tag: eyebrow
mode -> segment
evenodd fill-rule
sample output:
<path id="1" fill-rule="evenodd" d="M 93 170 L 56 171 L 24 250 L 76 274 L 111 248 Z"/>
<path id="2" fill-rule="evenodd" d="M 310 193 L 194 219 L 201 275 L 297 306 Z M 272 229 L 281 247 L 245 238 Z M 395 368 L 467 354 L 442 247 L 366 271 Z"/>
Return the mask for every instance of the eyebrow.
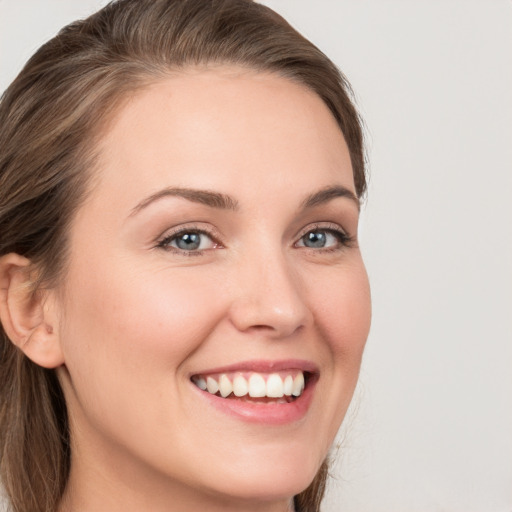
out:
<path id="1" fill-rule="evenodd" d="M 165 197 L 180 197 L 196 203 L 203 204 L 210 207 L 219 209 L 232 210 L 236 211 L 239 207 L 238 201 L 227 195 L 211 191 L 186 188 L 173 187 L 171 188 L 166 188 L 155 193 L 146 198 L 134 207 L 131 212 L 130 216 L 134 215 L 154 202 Z"/>
<path id="2" fill-rule="evenodd" d="M 358 197 L 348 188 L 341 186 L 329 186 L 310 195 L 303 201 L 302 208 L 306 209 L 318 206 L 330 201 L 335 198 L 342 197 L 347 198 L 354 202 L 359 210 L 360 208 L 360 202 Z"/>
<path id="3" fill-rule="evenodd" d="M 208 206 L 213 208 L 236 211 L 240 208 L 237 200 L 228 195 L 207 190 L 174 187 L 170 187 L 161 190 L 149 196 L 136 205 L 131 211 L 130 216 L 133 216 L 154 202 L 166 197 L 180 197 L 190 201 Z M 349 199 L 356 204 L 359 211 L 360 207 L 360 202 L 356 195 L 348 188 L 341 186 L 331 186 L 320 190 L 306 197 L 301 206 L 304 209 L 315 207 L 326 203 L 338 197 L 344 197 Z"/>

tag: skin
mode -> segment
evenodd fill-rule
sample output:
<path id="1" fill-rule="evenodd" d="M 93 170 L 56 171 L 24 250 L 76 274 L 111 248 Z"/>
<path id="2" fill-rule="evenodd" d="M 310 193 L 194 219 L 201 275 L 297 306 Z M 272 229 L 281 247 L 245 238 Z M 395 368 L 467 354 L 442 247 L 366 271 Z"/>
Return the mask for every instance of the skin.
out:
<path id="1" fill-rule="evenodd" d="M 301 205 L 308 196 L 327 187 L 340 186 L 355 192 L 349 154 L 340 129 L 322 100 L 310 91 L 281 77 L 228 67 L 191 70 L 149 86 L 125 103 L 102 138 L 93 189 L 73 220 L 70 233 L 69 267 L 62 285 L 46 302 L 63 362 L 57 371 L 67 400 L 72 432 L 72 469 L 61 511 L 239 511 L 286 511 L 293 497 L 310 483 L 326 455 L 352 397 L 370 324 L 370 297 L 367 277 L 357 242 L 358 204 L 348 197 L 336 197 L 304 210 Z M 254 424 L 223 413 L 200 400 L 189 376 L 208 369 L 254 359 L 277 360 L 297 358 L 313 362 L 320 372 L 310 409 L 302 420 L 282 425 Z M 201 189 L 229 195 L 238 205 L 238 210 L 216 208 L 180 197 L 165 196 L 137 210 L 137 205 L 167 187 Z M 203 237 L 203 249 L 187 253 L 171 247 L 157 247 L 161 239 L 180 227 L 212 233 Z M 305 247 L 303 235 L 313 229 L 328 234 L 327 248 Z M 325 229 L 340 229 L 353 239 L 347 246 Z"/>

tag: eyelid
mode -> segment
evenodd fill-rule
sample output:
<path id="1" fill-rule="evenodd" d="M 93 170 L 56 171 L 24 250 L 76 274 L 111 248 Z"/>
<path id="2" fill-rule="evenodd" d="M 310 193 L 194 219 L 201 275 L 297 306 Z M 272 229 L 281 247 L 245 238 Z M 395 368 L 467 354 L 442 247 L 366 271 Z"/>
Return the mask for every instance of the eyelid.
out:
<path id="1" fill-rule="evenodd" d="M 297 240 L 301 238 L 308 233 L 315 230 L 322 231 L 320 230 L 338 233 L 350 237 L 347 231 L 342 227 L 338 224 L 327 221 L 323 222 L 320 221 L 306 226 L 300 230 L 297 236 Z"/>
<path id="2" fill-rule="evenodd" d="M 214 249 L 225 248 L 222 235 L 212 226 L 203 227 L 194 222 L 193 224 L 183 224 L 167 230 L 155 240 L 154 247 L 184 255 L 200 255 L 207 251 Z M 329 232 L 338 238 L 339 244 L 338 249 L 356 244 L 356 237 L 351 235 L 339 224 L 327 221 L 325 222 L 320 221 L 306 226 L 300 230 L 293 245 L 297 247 L 297 245 L 306 234 L 313 231 L 324 231 Z M 181 234 L 192 233 L 200 233 L 210 238 L 214 243 L 216 247 L 211 248 L 188 251 L 173 247 L 166 244 Z M 303 246 L 298 246 L 318 252 L 335 250 L 337 248 L 318 248 L 314 249 Z"/>
<path id="3" fill-rule="evenodd" d="M 354 245 L 356 242 L 356 237 L 352 236 L 342 227 L 338 224 L 327 221 L 325 222 L 317 222 L 307 226 L 300 231 L 294 244 L 295 247 L 307 233 L 314 231 L 325 231 L 330 233 L 337 237 L 341 248 Z M 317 252 L 334 250 L 330 247 L 328 248 L 311 249 Z"/>
<path id="4" fill-rule="evenodd" d="M 154 247 L 163 249 L 168 251 L 186 255 L 199 255 L 206 251 L 213 249 L 214 248 L 196 250 L 194 251 L 187 251 L 165 244 L 181 235 L 187 233 L 197 233 L 208 237 L 215 243 L 215 249 L 225 247 L 221 240 L 222 237 L 218 231 L 212 227 L 201 227 L 196 223 L 193 224 L 181 225 L 167 230 L 155 240 Z"/>

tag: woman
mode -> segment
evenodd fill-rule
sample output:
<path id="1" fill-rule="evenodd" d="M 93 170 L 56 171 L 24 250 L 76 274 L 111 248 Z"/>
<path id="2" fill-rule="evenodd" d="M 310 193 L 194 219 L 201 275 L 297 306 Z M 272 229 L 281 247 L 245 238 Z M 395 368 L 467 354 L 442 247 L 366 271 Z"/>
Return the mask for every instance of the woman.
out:
<path id="1" fill-rule="evenodd" d="M 123 0 L 114 2 L 86 20 L 68 26 L 34 55 L 3 97 L 0 112 L 0 261 L 2 342 L 1 357 L 1 477 L 14 510 L 51 512 L 112 510 L 191 511 L 319 510 L 327 474 L 326 456 L 353 394 L 370 320 L 369 288 L 357 241 L 359 200 L 366 189 L 361 129 L 346 83 L 332 63 L 274 12 L 248 0 Z"/>

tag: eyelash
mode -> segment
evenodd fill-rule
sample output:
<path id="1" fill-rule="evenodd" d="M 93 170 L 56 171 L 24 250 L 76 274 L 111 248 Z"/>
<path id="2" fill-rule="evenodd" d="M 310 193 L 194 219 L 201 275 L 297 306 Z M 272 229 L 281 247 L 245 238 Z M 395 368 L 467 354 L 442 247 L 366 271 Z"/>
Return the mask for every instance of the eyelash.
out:
<path id="1" fill-rule="evenodd" d="M 355 238 L 349 235 L 336 224 L 314 224 L 302 232 L 298 239 L 294 244 L 294 247 L 303 247 L 308 250 L 317 253 L 329 253 L 341 250 L 344 248 L 353 246 L 355 242 Z M 210 249 L 192 250 L 179 249 L 170 245 L 173 241 L 185 234 L 197 234 L 206 236 L 211 239 L 216 249 L 223 247 L 216 236 L 207 230 L 191 226 L 177 230 L 167 235 L 156 243 L 156 248 L 186 256 L 200 256 Z M 305 246 L 296 246 L 308 234 L 314 232 L 324 232 L 332 235 L 338 240 L 338 245 L 333 247 L 321 248 L 312 248 Z"/>
<path id="2" fill-rule="evenodd" d="M 189 256 L 199 256 L 203 255 L 205 251 L 210 249 L 196 250 L 185 250 L 170 246 L 171 242 L 186 234 L 195 234 L 204 235 L 211 239 L 215 246 L 214 248 L 221 248 L 222 246 L 215 235 L 204 229 L 191 226 L 189 227 L 181 228 L 174 232 L 168 234 L 163 238 L 157 242 L 156 247 L 157 248 L 180 255 Z"/>
<path id="3" fill-rule="evenodd" d="M 332 247 L 320 248 L 312 248 L 304 247 L 316 253 L 329 253 L 339 251 L 348 247 L 352 247 L 355 243 L 355 238 L 349 235 L 342 229 L 338 225 L 329 223 L 327 224 L 320 224 L 320 223 L 312 226 L 308 226 L 306 230 L 303 231 L 298 240 L 294 245 L 296 246 L 299 242 L 303 240 L 306 235 L 310 233 L 319 232 L 327 233 L 332 235 L 338 240 L 338 245 Z"/>

